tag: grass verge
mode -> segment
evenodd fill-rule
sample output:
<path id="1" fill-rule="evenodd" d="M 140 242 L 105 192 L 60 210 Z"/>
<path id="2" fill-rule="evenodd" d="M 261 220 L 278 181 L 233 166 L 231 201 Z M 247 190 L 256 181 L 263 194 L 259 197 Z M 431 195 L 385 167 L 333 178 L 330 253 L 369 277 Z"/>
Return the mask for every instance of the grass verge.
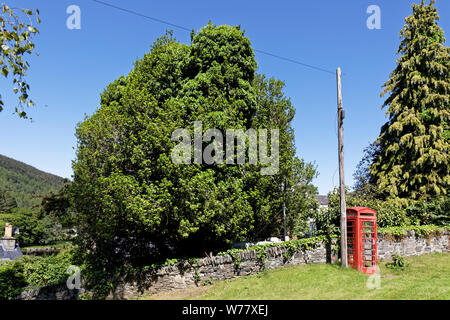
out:
<path id="1" fill-rule="evenodd" d="M 144 295 L 139 299 L 161 299 L 230 300 L 279 300 L 314 300 L 318 299 L 335 300 L 402 300 L 406 299 L 419 300 L 427 300 L 450 299 L 450 253 L 439 253 L 406 258 L 410 265 L 403 271 L 398 271 L 387 268 L 385 262 L 380 263 L 380 289 L 368 289 L 367 284 L 369 276 L 350 268 L 344 269 L 337 265 L 321 264 L 302 265 L 271 270 L 255 275 L 217 282 L 207 287 L 187 289 L 176 292 L 162 293 L 154 295 Z"/>

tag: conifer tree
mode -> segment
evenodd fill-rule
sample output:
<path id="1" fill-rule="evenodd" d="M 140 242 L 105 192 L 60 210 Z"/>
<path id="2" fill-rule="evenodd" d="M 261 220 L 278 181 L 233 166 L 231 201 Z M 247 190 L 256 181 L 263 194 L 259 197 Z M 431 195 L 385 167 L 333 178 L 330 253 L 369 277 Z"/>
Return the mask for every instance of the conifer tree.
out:
<path id="1" fill-rule="evenodd" d="M 6 190 L 0 189 L 0 214 L 5 214 L 10 213 L 12 209 L 17 208 L 17 203 L 16 201 Z"/>
<path id="2" fill-rule="evenodd" d="M 406 197 L 416 199 L 447 194 L 450 179 L 449 172 L 449 110 L 450 70 L 449 47 L 444 46 L 445 40 L 443 31 L 437 24 L 439 17 L 433 0 L 427 6 L 423 0 L 420 5 L 413 4 L 413 14 L 405 18 L 405 25 L 400 33 L 401 41 L 397 54 L 401 55 L 397 61 L 397 66 L 384 86 L 381 96 L 390 94 L 382 106 L 387 108 L 388 121 L 381 129 L 381 133 L 377 140 L 380 150 L 369 169 L 381 191 L 390 196 Z"/>

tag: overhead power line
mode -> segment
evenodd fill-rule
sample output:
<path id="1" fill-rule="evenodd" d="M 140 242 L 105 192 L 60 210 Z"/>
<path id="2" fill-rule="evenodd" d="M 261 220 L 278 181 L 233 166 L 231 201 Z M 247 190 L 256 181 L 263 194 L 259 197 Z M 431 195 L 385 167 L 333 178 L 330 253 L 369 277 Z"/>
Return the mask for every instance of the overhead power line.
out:
<path id="1" fill-rule="evenodd" d="M 253 50 L 256 52 L 257 52 L 270 56 L 286 61 L 300 65 L 320 71 L 328 73 L 335 75 L 335 72 L 331 71 L 318 67 L 304 63 L 288 58 L 277 55 L 264 51 L 256 49 Z"/>
<path id="2" fill-rule="evenodd" d="M 177 25 L 172 23 L 156 18 L 146 15 L 140 13 L 135 11 L 120 7 L 107 3 L 103 1 L 95 0 L 90 0 L 92 1 L 121 11 L 135 15 L 161 23 L 187 31 L 191 32 L 189 31 L 193 30 L 179 25 Z"/>
<path id="3" fill-rule="evenodd" d="M 138 16 L 160 23 L 164 24 L 186 31 L 190 32 L 194 29 L 185 27 L 180 25 L 174 24 L 164 20 L 153 17 L 131 10 L 111 4 L 103 1 L 97 0 L 90 0 L 93 2 L 124 12 Z M 262 50 L 254 49 L 254 51 L 262 54 L 292 63 L 299 65 L 330 74 L 335 75 L 334 71 L 327 70 L 313 65 L 308 64 L 298 61 L 285 57 L 271 53 Z"/>

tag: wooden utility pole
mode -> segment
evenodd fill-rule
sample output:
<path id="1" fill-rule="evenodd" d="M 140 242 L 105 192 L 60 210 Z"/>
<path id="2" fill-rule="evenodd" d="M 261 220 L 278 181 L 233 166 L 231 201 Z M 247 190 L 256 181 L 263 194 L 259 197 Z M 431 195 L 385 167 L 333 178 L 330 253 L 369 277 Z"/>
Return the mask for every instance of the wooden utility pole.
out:
<path id="1" fill-rule="evenodd" d="M 341 215 L 340 218 L 341 240 L 341 261 L 343 267 L 348 267 L 347 252 L 347 243 L 346 220 L 346 208 L 345 193 L 344 170 L 344 160 L 343 137 L 343 125 L 344 113 L 342 107 L 341 75 L 341 69 L 337 67 L 337 93 L 338 115 L 338 144 L 339 166 L 340 193 L 340 211 Z"/>
<path id="2" fill-rule="evenodd" d="M 286 206 L 285 201 L 286 203 L 286 194 L 287 180 L 285 177 L 283 184 L 282 182 L 283 198 L 283 207 L 282 205 L 283 211 L 283 224 L 284 228 L 283 235 L 283 241 L 286 241 L 287 232 L 286 227 Z"/>

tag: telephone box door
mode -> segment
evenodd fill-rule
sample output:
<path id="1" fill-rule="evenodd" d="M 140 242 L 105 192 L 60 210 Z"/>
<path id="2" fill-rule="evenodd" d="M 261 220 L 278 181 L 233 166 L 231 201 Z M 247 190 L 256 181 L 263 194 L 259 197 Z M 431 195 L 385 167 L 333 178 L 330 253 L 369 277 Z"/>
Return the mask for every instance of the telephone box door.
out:
<path id="1" fill-rule="evenodd" d="M 347 248 L 348 264 L 353 267 L 357 268 L 358 257 L 357 256 L 357 242 L 356 237 L 357 233 L 356 226 L 356 221 L 354 220 L 349 220 L 348 218 L 347 223 Z"/>
<path id="2" fill-rule="evenodd" d="M 361 237 L 360 248 L 361 258 L 360 262 L 361 264 L 359 269 L 368 274 L 372 274 L 376 272 L 377 260 L 377 251 L 376 228 L 376 220 L 361 220 L 360 223 Z"/>

